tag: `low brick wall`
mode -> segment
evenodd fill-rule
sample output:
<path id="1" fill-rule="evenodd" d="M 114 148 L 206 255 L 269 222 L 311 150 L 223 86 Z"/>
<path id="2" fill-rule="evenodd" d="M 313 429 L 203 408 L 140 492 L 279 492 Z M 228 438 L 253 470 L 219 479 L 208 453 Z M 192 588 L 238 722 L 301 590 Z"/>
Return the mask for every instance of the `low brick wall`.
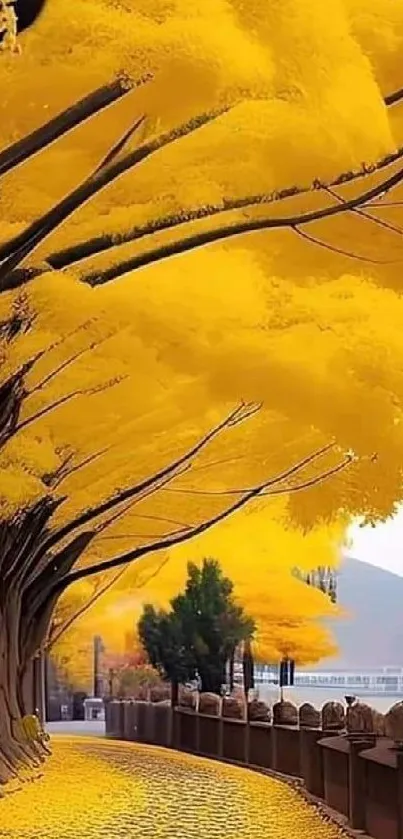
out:
<path id="1" fill-rule="evenodd" d="M 403 754 L 397 752 L 390 748 L 386 748 L 385 744 L 379 743 L 374 747 L 362 753 L 361 757 L 365 765 L 366 783 L 367 794 L 364 801 L 365 813 L 365 823 L 368 833 L 379 839 L 401 839 L 403 832 Z"/>
<path id="2" fill-rule="evenodd" d="M 109 737 L 147 743 L 223 760 L 256 769 L 269 770 L 303 781 L 306 791 L 343 816 L 354 830 L 361 830 L 376 839 L 403 839 L 403 752 L 394 748 L 393 740 L 364 733 L 349 734 L 297 725 L 281 725 L 250 721 L 199 713 L 188 706 L 173 709 L 165 702 L 115 701 L 106 702 L 106 733 Z"/>

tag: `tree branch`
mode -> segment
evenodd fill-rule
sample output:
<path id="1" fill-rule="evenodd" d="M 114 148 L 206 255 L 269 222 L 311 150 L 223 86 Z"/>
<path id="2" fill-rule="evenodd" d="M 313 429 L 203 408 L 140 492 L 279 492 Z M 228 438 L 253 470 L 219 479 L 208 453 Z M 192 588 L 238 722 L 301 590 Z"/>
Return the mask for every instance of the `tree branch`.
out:
<path id="1" fill-rule="evenodd" d="M 52 583 L 54 572 L 60 577 L 62 569 L 66 567 L 64 557 L 70 557 L 70 550 L 74 551 L 79 536 L 73 534 L 73 538 L 56 553 L 45 552 L 43 545 L 31 556 L 28 568 L 24 568 L 25 573 L 23 587 L 28 604 L 33 602 L 35 611 L 45 606 L 47 599 L 49 588 Z M 125 504 L 120 504 L 108 518 L 91 530 L 85 531 L 84 535 L 87 540 L 86 545 L 92 541 L 124 515 L 133 506 L 158 491 L 169 482 L 189 468 L 191 464 L 182 464 L 175 472 L 171 473 L 146 491 L 131 499 Z"/>
<path id="2" fill-rule="evenodd" d="M 133 137 L 137 130 L 144 124 L 145 120 L 144 116 L 137 119 L 107 152 L 105 156 L 97 166 L 92 174 L 94 176 L 98 174 L 103 169 L 105 169 L 118 159 L 119 155 L 124 149 L 129 140 Z"/>
<path id="3" fill-rule="evenodd" d="M 109 451 L 110 447 L 106 447 L 90 455 L 89 455 L 77 463 L 72 465 L 68 470 L 64 468 L 57 473 L 55 482 L 52 483 L 52 489 L 58 488 L 67 478 L 81 470 Z M 65 467 L 66 463 L 62 465 Z"/>
<path id="4" fill-rule="evenodd" d="M 126 489 L 119 491 L 111 498 L 80 514 L 74 519 L 50 534 L 39 547 L 36 559 L 48 552 L 54 546 L 83 526 L 93 521 L 103 514 L 108 512 L 125 501 L 136 496 L 176 473 L 182 467 L 188 463 L 216 437 L 226 429 L 249 419 L 260 409 L 260 405 L 246 404 L 242 403 L 223 420 L 214 427 L 183 455 L 179 457 L 153 475 Z"/>
<path id="5" fill-rule="evenodd" d="M 61 372 L 69 367 L 76 361 L 89 352 L 98 347 L 108 339 L 111 335 L 107 335 L 96 340 L 92 341 L 90 345 L 81 349 L 63 361 L 47 375 L 34 386 L 26 393 L 26 399 L 41 390 Z"/>
<path id="6" fill-rule="evenodd" d="M 125 504 L 121 502 L 117 505 L 118 509 L 114 505 L 112 514 L 107 518 L 99 523 L 95 528 L 95 533 L 98 535 L 122 517 L 126 512 L 137 504 L 143 501 L 153 495 L 175 479 L 183 474 L 191 468 L 191 462 L 181 464 L 181 465 L 156 482 L 144 490 L 136 494 Z"/>
<path id="7" fill-rule="evenodd" d="M 117 167 L 115 172 L 109 163 L 123 147 L 126 139 L 134 131 L 130 128 L 93 174 L 82 184 L 49 212 L 35 222 L 25 231 L 0 249 L 0 259 L 4 264 L 0 268 L 0 288 L 7 289 L 13 288 L 41 273 L 40 269 L 19 272 L 14 270 L 35 247 L 66 218 L 93 195 L 125 171 L 138 163 L 141 159 L 130 160 L 130 155 L 115 162 Z M 0 158 L 4 166 L 10 166 L 10 161 L 15 161 L 21 153 L 18 149 L 19 145 L 28 144 L 29 153 L 23 152 L 23 159 L 49 143 L 126 92 L 132 83 L 119 79 L 110 85 L 101 88 L 52 120 L 36 132 L 3 152 Z M 258 196 L 241 199 L 235 204 L 230 201 L 230 206 L 211 207 L 206 214 L 204 208 L 194 211 L 197 219 L 230 209 L 252 206 L 309 190 L 309 188 L 283 190 L 280 196 Z M 77 256 L 69 249 L 52 255 L 55 266 L 66 265 L 99 251 L 93 248 L 105 249 L 105 243 L 99 242 L 99 238 L 88 243 L 82 243 L 77 246 Z M 363 167 L 359 172 L 343 173 L 332 185 L 337 185 L 377 170 L 400 158 L 403 154 L 403 148 L 386 157 L 377 164 Z M 182 135 L 183 125 L 167 140 L 165 135 L 163 144 L 148 150 L 146 156 Z M 177 217 L 172 217 L 154 224 L 160 229 L 166 229 L 180 223 Z M 401 100 L 402 91 L 398 90 L 384 98 L 387 106 Z M 193 120 L 193 130 L 206 122 L 204 114 Z M 139 153 L 151 145 L 146 143 L 135 151 Z M 152 78 L 148 76 L 133 84 L 141 84 Z M 133 232 L 127 242 L 136 237 Z M 222 109 L 214 118 L 228 109 Z M 102 173 L 101 181 L 95 182 Z M 160 137 L 153 142 L 158 143 Z"/>
<path id="8" fill-rule="evenodd" d="M 319 181 L 312 183 L 305 187 L 295 186 L 268 194 L 264 193 L 236 198 L 225 198 L 218 203 L 167 215 L 130 229 L 121 233 L 105 234 L 80 242 L 61 250 L 52 253 L 46 256 L 46 262 L 54 269 L 68 268 L 90 257 L 94 256 L 121 245 L 136 241 L 150 235 L 172 229 L 181 225 L 233 211 L 263 206 L 324 189 L 328 186 L 336 187 L 364 177 L 369 174 L 380 171 L 396 162 L 403 157 L 403 146 L 393 154 L 387 156 L 372 166 L 364 166 L 353 172 L 342 173 L 328 185 Z"/>
<path id="9" fill-rule="evenodd" d="M 51 595 L 62 591 L 71 584 L 79 580 L 134 561 L 151 552 L 156 552 L 181 543 L 201 534 L 239 510 L 252 500 L 262 495 L 269 485 L 273 484 L 273 478 L 258 485 L 243 495 L 232 504 L 215 516 L 184 533 L 171 537 L 166 537 L 144 546 L 138 547 L 104 562 L 97 566 L 91 566 L 71 572 L 63 579 L 54 584 L 51 590 Z M 330 474 L 345 468 L 352 462 L 352 456 L 348 456 L 335 467 Z M 324 480 L 328 473 L 324 473 L 311 480 L 310 486 Z M 292 493 L 292 487 L 288 491 Z"/>
<path id="10" fill-rule="evenodd" d="M 88 611 L 90 607 L 94 605 L 100 598 L 104 594 L 120 579 L 127 570 L 126 566 L 124 566 L 103 586 L 101 585 L 87 601 L 83 606 L 82 606 L 60 626 L 56 629 L 55 633 L 51 634 L 44 648 L 48 653 L 52 649 L 66 631 L 81 617 Z"/>
<path id="11" fill-rule="evenodd" d="M 192 133 L 223 115 L 230 108 L 226 107 L 199 116 L 188 121 L 180 126 L 162 134 L 140 146 L 136 149 L 98 169 L 41 217 L 28 226 L 25 230 L 7 242 L 0 246 L 0 292 L 8 289 L 8 277 L 14 288 L 13 279 L 11 273 L 48 235 L 56 230 L 60 225 L 64 221 L 91 198 L 123 174 L 166 146 Z"/>
<path id="12" fill-rule="evenodd" d="M 62 548 L 56 556 L 50 557 L 52 564 L 52 576 L 56 581 L 53 592 L 47 587 L 49 566 L 37 577 L 32 586 L 23 591 L 22 602 L 22 608 L 26 617 L 23 627 L 24 633 L 21 639 L 21 643 L 25 648 L 31 641 L 31 636 L 38 636 L 38 624 L 47 627 L 54 607 L 60 595 L 55 585 L 65 577 L 74 566 L 76 562 L 94 538 L 94 531 L 84 531 L 74 538 L 69 544 Z M 43 630 L 39 637 L 44 637 Z"/>
<path id="13" fill-rule="evenodd" d="M 54 531 L 47 532 L 39 542 L 30 559 L 28 566 L 24 570 L 24 590 L 28 591 L 32 587 L 36 586 L 39 574 L 43 582 L 46 597 L 45 579 L 52 580 L 49 571 L 57 555 L 52 553 L 52 549 L 59 544 L 63 544 L 66 538 L 74 534 L 85 525 L 94 520 L 103 514 L 117 509 L 116 513 L 100 523 L 92 532 L 94 537 L 98 534 L 116 518 L 122 515 L 121 507 L 125 501 L 129 501 L 129 505 L 125 509 L 134 503 L 138 503 L 161 489 L 168 483 L 190 467 L 192 458 L 212 440 L 226 428 L 230 428 L 251 417 L 261 407 L 242 403 L 183 455 L 163 469 L 136 485 L 120 491 L 111 498 L 83 513 L 79 514 L 76 518 Z M 68 545 L 64 545 L 63 550 L 67 549 Z"/>
<path id="14" fill-rule="evenodd" d="M 17 424 L 14 430 L 14 434 L 26 428 L 53 411 L 78 397 L 89 395 L 93 395 L 122 382 L 121 376 L 114 379 L 101 385 L 81 390 L 79 389 L 63 396 L 41 409 L 36 413 L 23 420 Z"/>
<path id="15" fill-rule="evenodd" d="M 397 225 L 382 219 L 373 216 L 365 210 L 357 208 L 352 208 L 351 212 L 373 223 L 377 226 L 381 227 L 400 236 L 403 236 L 403 229 Z M 343 205 L 345 205 L 345 199 L 334 190 L 329 187 L 325 187 L 326 191 L 330 195 Z M 368 207 L 367 203 L 363 206 Z"/>
<path id="16" fill-rule="evenodd" d="M 350 199 L 344 201 L 343 205 L 337 204 L 310 211 L 297 215 L 267 218 L 249 219 L 207 231 L 186 235 L 181 238 L 130 258 L 102 271 L 94 270 L 81 277 L 82 281 L 92 286 L 100 285 L 143 267 L 173 256 L 187 253 L 204 246 L 229 239 L 242 234 L 274 229 L 285 229 L 298 227 L 336 216 L 365 204 L 383 193 L 392 189 L 403 181 L 403 167 L 381 183 Z"/>
<path id="17" fill-rule="evenodd" d="M 312 487 L 323 482 L 333 475 L 337 474 L 355 459 L 351 456 L 348 457 L 335 466 L 325 471 L 318 476 L 313 477 L 313 478 L 301 483 L 279 489 L 263 491 L 261 496 L 276 496 L 284 494 L 292 494 Z"/>
<path id="18" fill-rule="evenodd" d="M 286 470 L 277 475 L 273 478 L 266 482 L 266 489 L 273 484 L 281 483 L 299 472 L 307 466 L 314 462 L 324 455 L 328 453 L 335 448 L 335 443 L 329 443 L 311 453 Z M 222 496 L 239 495 L 251 492 L 254 487 L 225 490 L 195 490 L 183 488 L 176 488 L 167 490 L 168 492 L 177 493 L 183 493 L 195 495 Z"/>
<path id="19" fill-rule="evenodd" d="M 0 153 L 0 177 L 21 164 L 37 153 L 43 150 L 55 141 L 124 96 L 135 87 L 139 86 L 150 80 L 149 76 L 134 82 L 127 77 L 122 76 L 110 83 L 99 88 L 60 113 L 36 130 L 9 146 Z"/>
<path id="20" fill-rule="evenodd" d="M 158 516 L 149 514 L 132 514 L 132 518 L 136 518 L 144 520 L 150 520 L 159 522 L 163 522 L 167 524 L 177 525 L 178 527 L 185 528 L 192 527 L 184 522 L 177 519 L 170 518 L 162 516 Z"/>
<path id="21" fill-rule="evenodd" d="M 403 100 L 403 88 L 402 88 L 398 90 L 397 90 L 390 94 L 384 97 L 384 101 L 387 106 L 391 106 Z"/>
<path id="22" fill-rule="evenodd" d="M 92 607 L 101 597 L 104 594 L 120 579 L 127 570 L 127 566 L 125 564 L 109 582 L 97 589 L 93 596 L 68 619 L 61 626 L 57 627 L 57 631 L 52 635 L 44 648 L 47 652 L 51 651 L 55 645 L 70 627 Z M 136 585 L 134 590 L 137 591 L 141 589 L 159 574 L 161 570 L 169 560 L 168 556 L 159 563 L 158 567 L 147 576 L 146 579 Z"/>
<path id="23" fill-rule="evenodd" d="M 292 228 L 293 232 L 310 243 L 323 248 L 338 255 L 344 256 L 348 258 L 355 259 L 362 262 L 367 262 L 373 264 L 393 264 L 399 260 L 379 260 L 362 255 L 340 248 L 322 240 L 302 230 L 300 230 L 298 226 Z"/>

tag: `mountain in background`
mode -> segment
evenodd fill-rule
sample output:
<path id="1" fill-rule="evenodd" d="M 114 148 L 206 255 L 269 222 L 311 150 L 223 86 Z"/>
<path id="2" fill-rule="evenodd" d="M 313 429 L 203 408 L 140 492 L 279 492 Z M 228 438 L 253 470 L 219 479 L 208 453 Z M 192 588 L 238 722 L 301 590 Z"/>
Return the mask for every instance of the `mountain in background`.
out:
<path id="1" fill-rule="evenodd" d="M 319 669 L 330 667 L 341 668 L 372 668 L 392 665 L 403 666 L 403 578 L 392 573 L 352 558 L 344 558 L 338 573 L 338 603 L 348 614 L 347 618 L 331 622 L 331 627 L 339 649 L 339 655 L 322 662 Z"/>

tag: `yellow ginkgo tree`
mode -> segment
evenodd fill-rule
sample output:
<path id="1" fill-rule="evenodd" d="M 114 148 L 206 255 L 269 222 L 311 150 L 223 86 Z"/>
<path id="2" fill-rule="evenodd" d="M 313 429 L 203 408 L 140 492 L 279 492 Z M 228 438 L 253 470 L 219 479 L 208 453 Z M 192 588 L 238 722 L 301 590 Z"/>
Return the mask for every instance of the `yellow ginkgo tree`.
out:
<path id="1" fill-rule="evenodd" d="M 401 280 L 402 85 L 403 11 L 391 0 L 270 0 L 222 0 L 76 0 L 47 3 L 36 23 L 19 37 L 19 51 L 5 50 L 0 55 L 0 177 L 0 307 L 2 364 L 0 388 L 0 622 L 0 780 L 6 780 L 34 755 L 19 735 L 32 657 L 45 641 L 57 601 L 71 584 L 110 573 L 155 551 L 168 551 L 217 525 L 217 538 L 232 546 L 234 563 L 246 556 L 245 547 L 221 524 L 250 505 L 257 519 L 247 551 L 262 568 L 281 552 L 281 544 L 266 557 L 263 547 L 266 520 L 276 515 L 280 530 L 293 529 L 301 543 L 310 527 L 344 526 L 353 515 L 384 519 L 401 498 L 403 362 Z M 287 572 L 301 562 L 291 555 L 285 561 Z M 259 585 L 258 575 L 248 583 L 246 558 L 244 585 Z"/>

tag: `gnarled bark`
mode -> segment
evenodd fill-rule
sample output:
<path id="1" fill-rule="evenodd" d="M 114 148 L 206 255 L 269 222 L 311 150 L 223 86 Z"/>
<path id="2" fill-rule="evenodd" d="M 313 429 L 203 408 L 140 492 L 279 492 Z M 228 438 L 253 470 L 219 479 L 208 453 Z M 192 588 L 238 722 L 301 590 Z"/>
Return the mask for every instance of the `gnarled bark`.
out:
<path id="1" fill-rule="evenodd" d="M 19 647 L 19 640 L 21 625 L 24 621 L 21 616 L 19 607 L 14 596 L 6 605 L 0 603 L 0 784 L 4 784 L 12 778 L 23 778 L 40 766 L 48 750 L 38 737 L 27 735 L 24 724 L 28 716 L 35 714 L 34 702 L 33 673 L 30 660 L 22 660 Z"/>
<path id="2" fill-rule="evenodd" d="M 1 552 L 0 557 L 0 785 L 15 777 L 20 777 L 40 766 L 46 750 L 38 737 L 32 736 L 24 727 L 24 719 L 35 713 L 33 683 L 32 661 L 43 639 L 38 631 L 31 636 L 30 643 L 26 643 L 27 629 L 32 616 L 26 608 L 23 600 L 26 583 L 26 572 L 29 567 L 29 559 L 36 544 L 43 534 L 53 510 L 53 505 L 47 503 L 45 499 L 25 513 L 17 516 L 12 520 L 1 524 L 0 529 Z M 48 625 L 43 621 L 39 627 L 45 637 Z"/>
<path id="3" fill-rule="evenodd" d="M 18 670 L 19 666 L 18 651 L 18 625 L 16 616 L 11 614 L 10 608 L 0 607 L 0 771 L 0 782 L 4 783 L 13 777 L 17 777 L 21 772 L 37 765 L 38 760 L 28 742 L 24 742 L 21 727 L 24 711 L 20 704 L 18 694 Z"/>

